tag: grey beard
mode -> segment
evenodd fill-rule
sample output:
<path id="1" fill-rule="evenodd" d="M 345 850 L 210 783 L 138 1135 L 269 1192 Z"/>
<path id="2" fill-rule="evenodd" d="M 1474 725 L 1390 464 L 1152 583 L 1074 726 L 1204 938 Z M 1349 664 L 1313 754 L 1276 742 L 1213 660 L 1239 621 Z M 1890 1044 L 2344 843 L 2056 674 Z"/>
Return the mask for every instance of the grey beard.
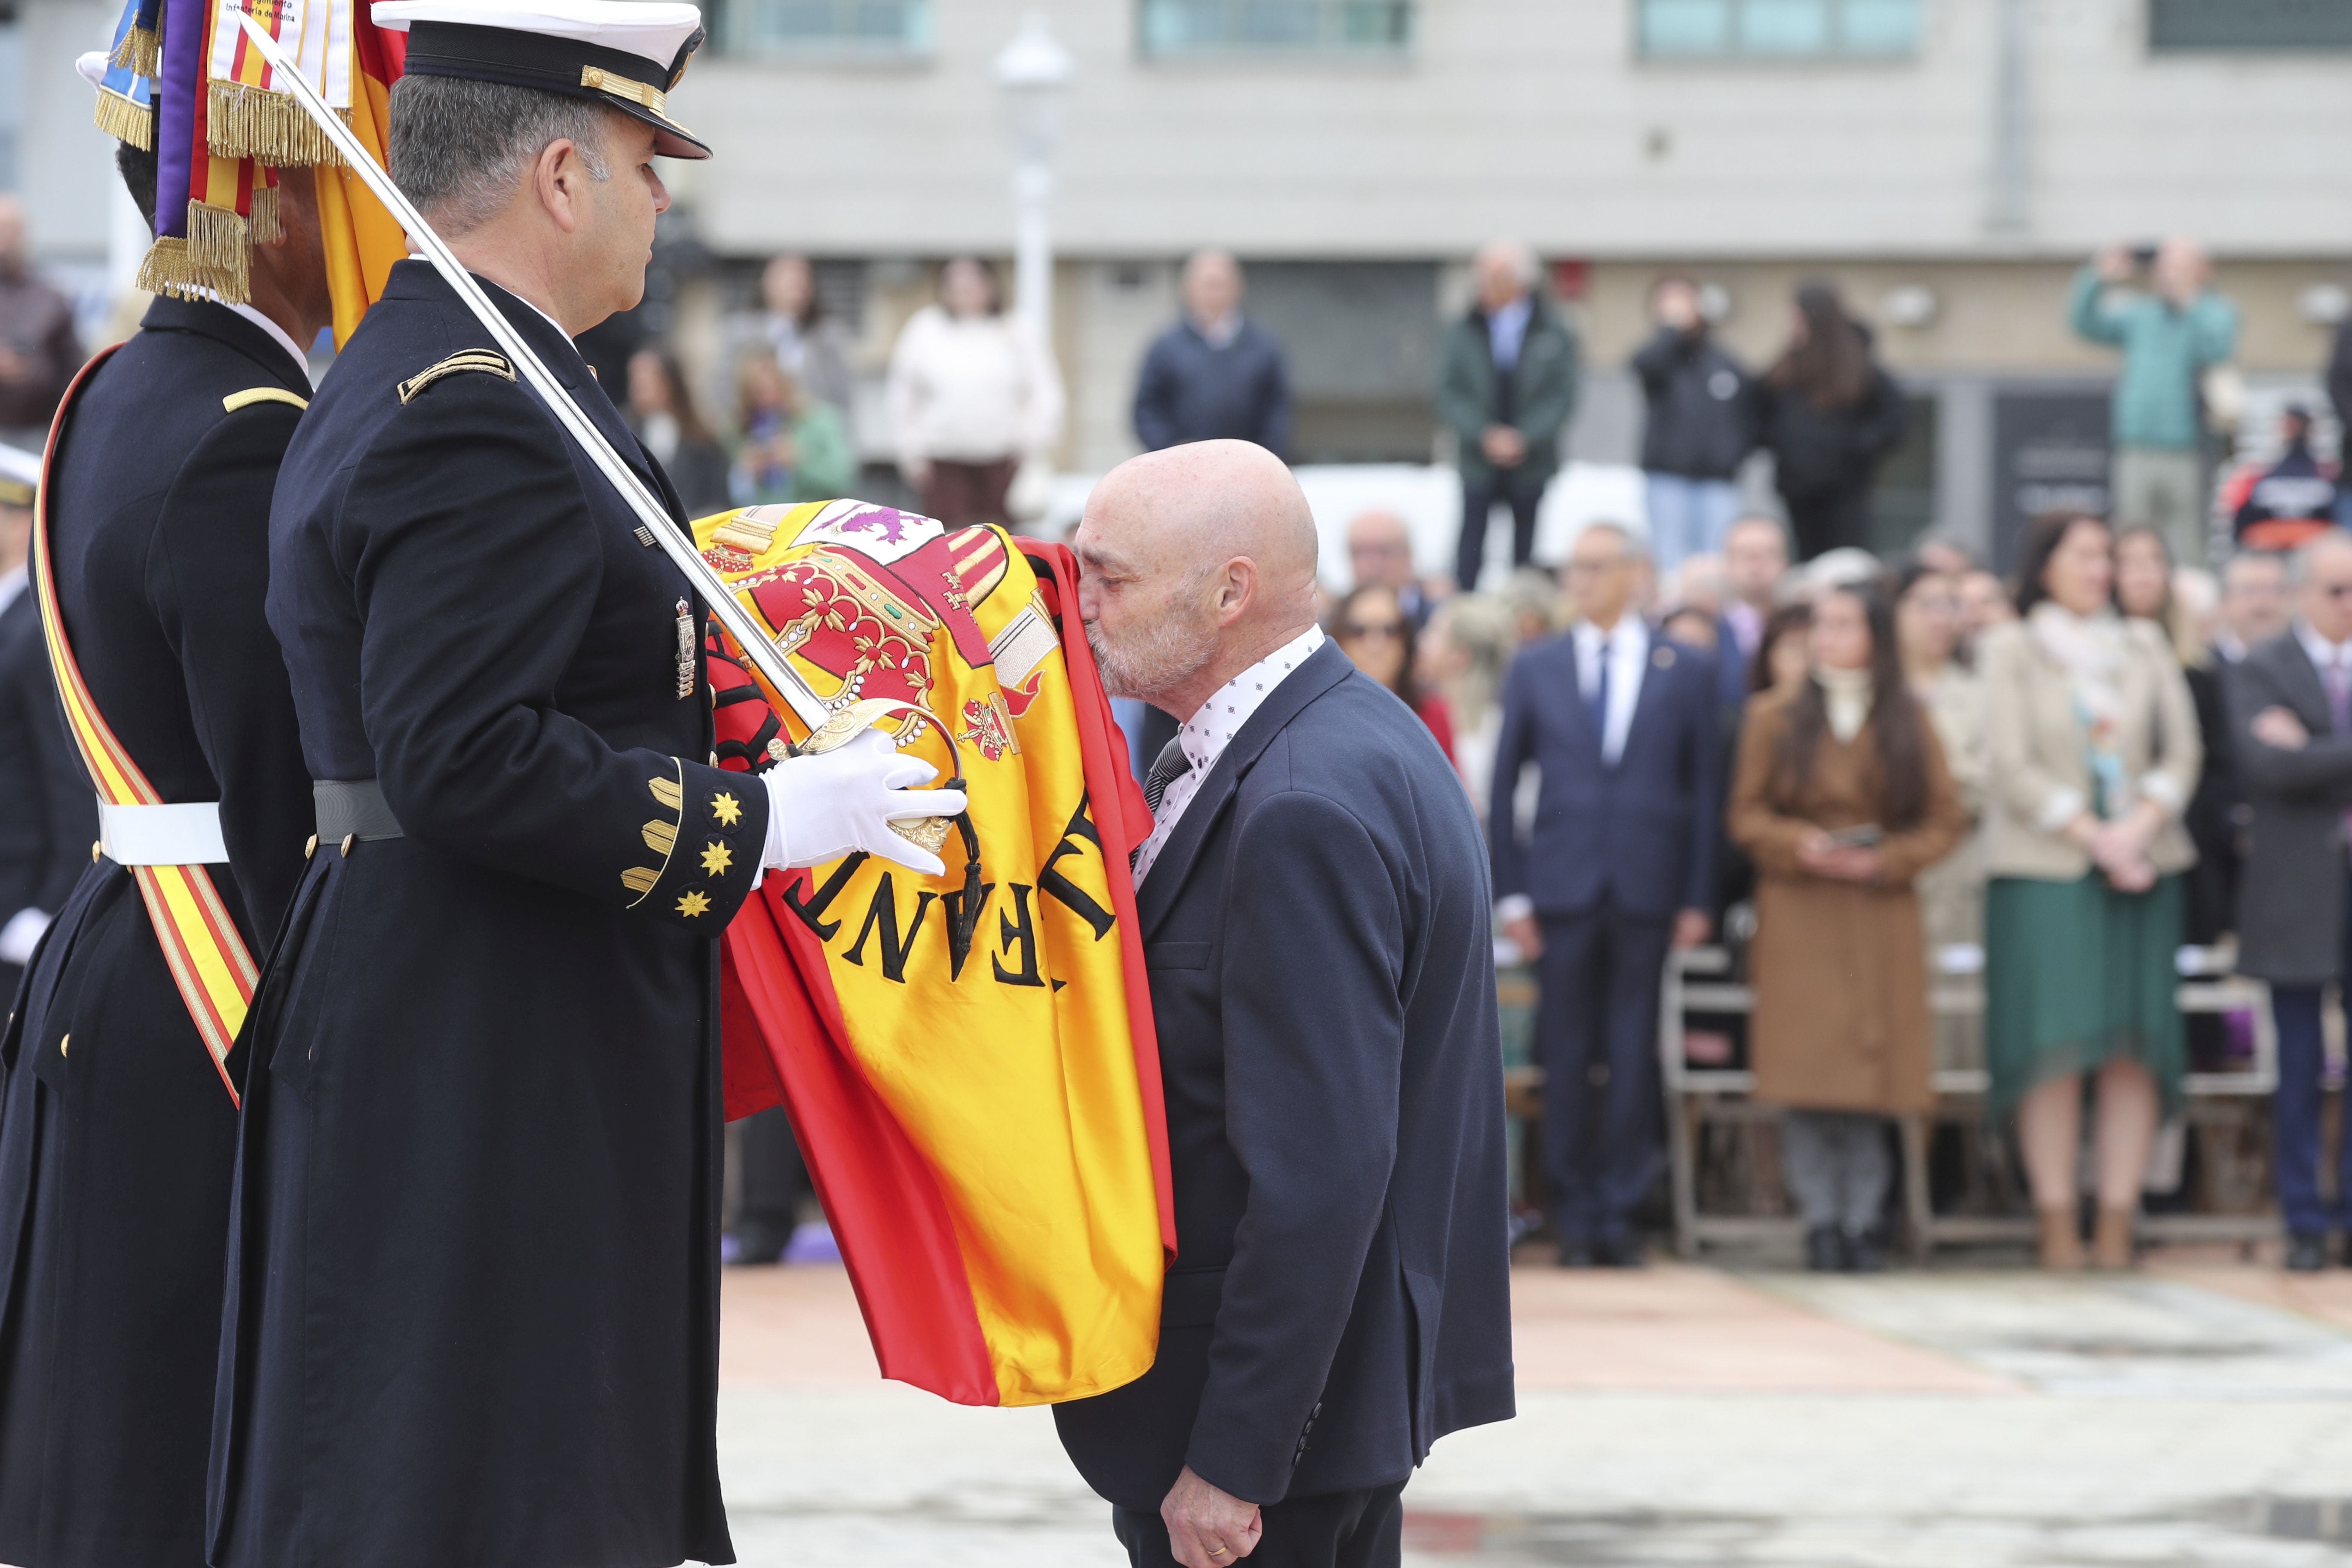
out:
<path id="1" fill-rule="evenodd" d="M 1087 637 L 1108 696 L 1150 700 L 1191 679 L 1213 658 L 1216 646 L 1213 635 L 1186 627 L 1171 617 L 1122 644 L 1112 642 L 1093 621 L 1085 625 Z"/>

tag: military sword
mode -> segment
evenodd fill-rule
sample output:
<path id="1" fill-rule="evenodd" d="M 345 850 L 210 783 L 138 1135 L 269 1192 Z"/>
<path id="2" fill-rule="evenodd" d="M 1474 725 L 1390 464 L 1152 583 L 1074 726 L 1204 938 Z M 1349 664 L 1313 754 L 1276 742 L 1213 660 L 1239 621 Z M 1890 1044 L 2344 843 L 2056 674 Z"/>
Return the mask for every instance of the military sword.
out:
<path id="1" fill-rule="evenodd" d="M 251 44 L 343 159 L 395 218 L 425 260 L 441 275 L 645 525 L 642 531 L 684 573 L 743 652 L 814 734 L 835 717 L 762 632 L 730 588 L 562 384 L 355 135 L 253 16 L 241 9 L 236 14 Z"/>

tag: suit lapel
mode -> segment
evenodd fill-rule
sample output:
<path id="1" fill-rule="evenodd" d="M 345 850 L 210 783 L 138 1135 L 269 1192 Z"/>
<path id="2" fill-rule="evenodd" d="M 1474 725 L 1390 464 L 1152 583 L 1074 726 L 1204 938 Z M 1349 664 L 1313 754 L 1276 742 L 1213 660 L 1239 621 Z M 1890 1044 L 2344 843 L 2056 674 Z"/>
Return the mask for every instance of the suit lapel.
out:
<path id="1" fill-rule="evenodd" d="M 2292 631 L 2275 643 L 2271 650 L 2300 719 L 2314 734 L 2335 733 L 2332 710 L 2323 679 L 2299 638 Z"/>
<path id="2" fill-rule="evenodd" d="M 1147 941 L 1171 908 L 1211 828 L 1243 777 L 1276 735 L 1309 703 L 1353 673 L 1354 666 L 1333 642 L 1327 640 L 1272 691 L 1234 736 L 1192 798 L 1138 891 L 1139 924 Z"/>

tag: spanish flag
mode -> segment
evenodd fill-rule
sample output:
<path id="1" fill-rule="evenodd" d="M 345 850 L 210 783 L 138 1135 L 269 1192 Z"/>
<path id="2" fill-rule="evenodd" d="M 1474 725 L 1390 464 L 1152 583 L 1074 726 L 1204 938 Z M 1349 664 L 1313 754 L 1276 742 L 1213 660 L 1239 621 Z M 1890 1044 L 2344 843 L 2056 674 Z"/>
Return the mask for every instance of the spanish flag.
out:
<path id="1" fill-rule="evenodd" d="M 1127 856 L 1150 827 L 1076 615 L 1076 567 L 1067 550 L 851 501 L 746 509 L 698 521 L 697 542 L 787 658 L 806 706 L 885 702 L 900 741 L 962 780 L 971 805 L 940 848 L 948 871 L 933 879 L 863 854 L 768 879 L 728 930 L 722 985 L 729 1115 L 785 1103 L 845 1258 L 885 1374 L 968 1405 L 1061 1402 L 1118 1388 L 1145 1373 L 1156 1355 L 1161 1277 L 1175 1244 L 1158 1056 Z M 710 647 L 721 765 L 759 771 L 808 736 L 810 728 L 719 639 Z"/>

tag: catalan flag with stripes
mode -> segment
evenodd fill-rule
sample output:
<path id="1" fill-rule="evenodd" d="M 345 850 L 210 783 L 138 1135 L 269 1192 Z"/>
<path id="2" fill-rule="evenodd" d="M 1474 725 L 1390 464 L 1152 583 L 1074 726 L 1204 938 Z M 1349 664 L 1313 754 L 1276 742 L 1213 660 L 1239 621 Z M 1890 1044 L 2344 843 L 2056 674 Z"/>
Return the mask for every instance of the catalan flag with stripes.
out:
<path id="1" fill-rule="evenodd" d="M 947 871 L 935 879 L 863 854 L 767 879 L 729 928 L 723 984 L 729 1114 L 785 1103 L 862 1304 L 884 1374 L 970 1405 L 1061 1402 L 1120 1387 L 1146 1372 L 1156 1355 L 1162 1272 L 1175 1247 L 1158 1057 L 1127 855 L 1150 827 L 1076 615 L 1075 563 L 1065 549 L 852 501 L 743 509 L 698 522 L 697 541 L 786 658 L 804 707 L 877 712 L 910 749 L 962 780 L 971 805 L 939 848 Z M 763 771 L 809 735 L 811 727 L 720 638 L 709 649 L 722 766 Z"/>

